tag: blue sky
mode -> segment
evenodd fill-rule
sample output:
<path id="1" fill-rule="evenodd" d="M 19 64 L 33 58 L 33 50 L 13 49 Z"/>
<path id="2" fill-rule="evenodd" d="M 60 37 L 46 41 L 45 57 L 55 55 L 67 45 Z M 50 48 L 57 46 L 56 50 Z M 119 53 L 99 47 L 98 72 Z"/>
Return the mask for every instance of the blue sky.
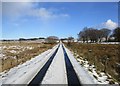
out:
<path id="1" fill-rule="evenodd" d="M 77 38 L 77 34 L 85 27 L 103 28 L 104 27 L 108 28 L 112 30 L 117 27 L 118 19 L 118 3 L 116 2 L 55 2 L 51 2 L 47 3 L 43 2 L 37 2 L 33 3 L 27 2 L 20 3 L 16 2 L 3 2 L 2 5 L 2 38 L 5 39 L 12 39 L 25 38 L 40 37 L 57 36 L 60 38 L 62 38 L 72 36 L 76 38 Z"/>

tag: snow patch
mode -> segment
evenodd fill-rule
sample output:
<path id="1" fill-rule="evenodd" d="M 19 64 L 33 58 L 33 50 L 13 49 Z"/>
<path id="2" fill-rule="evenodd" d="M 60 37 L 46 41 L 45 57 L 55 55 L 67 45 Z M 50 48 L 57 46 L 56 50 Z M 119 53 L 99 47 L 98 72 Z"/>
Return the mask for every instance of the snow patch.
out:
<path id="1" fill-rule="evenodd" d="M 0 75 L 2 78 L 0 82 L 0 84 L 28 84 L 35 76 L 47 61 L 54 52 L 58 46 L 57 44 L 56 46 L 55 46 L 51 49 L 48 50 L 39 55 L 34 58 L 31 59 L 31 60 L 24 62 L 26 63 L 21 64 L 16 67 L 12 68 L 8 71 L 7 72 L 5 71 L 1 73 L 0 74 Z"/>
<path id="2" fill-rule="evenodd" d="M 6 56 L 2 53 L 0 53 L 0 58 L 2 58 Z"/>
<path id="3" fill-rule="evenodd" d="M 8 52 L 15 53 L 18 51 L 12 50 Z"/>
<path id="4" fill-rule="evenodd" d="M 94 81 L 98 84 L 109 84 L 108 76 L 103 72 L 101 72 L 98 74 L 94 65 L 89 64 L 89 62 L 85 60 L 83 60 L 82 56 L 81 58 L 76 58 L 80 65 L 82 65 L 85 70 L 93 77 L 94 77 Z M 115 84 L 118 84 L 116 81 Z M 77 57 L 77 55 L 75 56 Z M 111 77 L 111 76 L 110 75 L 110 77 Z"/>

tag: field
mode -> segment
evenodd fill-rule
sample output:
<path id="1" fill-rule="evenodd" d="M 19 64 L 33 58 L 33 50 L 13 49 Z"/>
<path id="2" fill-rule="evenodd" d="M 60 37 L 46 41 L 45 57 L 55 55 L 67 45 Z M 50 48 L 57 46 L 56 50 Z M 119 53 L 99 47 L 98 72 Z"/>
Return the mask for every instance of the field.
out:
<path id="1" fill-rule="evenodd" d="M 68 44 L 70 45 L 66 44 L 66 46 L 73 52 L 74 52 L 75 55 L 77 53 L 78 54 L 77 58 L 81 58 L 81 57 L 85 60 L 89 62 L 89 64 L 94 65 L 95 65 L 96 68 L 98 73 L 101 72 L 105 72 L 108 76 L 112 76 L 113 80 L 118 81 L 116 82 L 120 82 L 120 45 L 118 44 L 89 44 L 73 43 Z"/>
<path id="2" fill-rule="evenodd" d="M 26 41 L 12 41 L 8 42 L 8 41 L 6 42 L 1 42 L 0 47 L 1 52 L 0 53 L 0 69 L 1 67 L 0 72 L 1 72 L 5 70 L 9 70 L 9 69 L 18 65 L 19 64 L 21 64 L 32 58 L 33 58 L 43 52 L 53 47 L 55 44 L 50 44 L 38 43 Z"/>

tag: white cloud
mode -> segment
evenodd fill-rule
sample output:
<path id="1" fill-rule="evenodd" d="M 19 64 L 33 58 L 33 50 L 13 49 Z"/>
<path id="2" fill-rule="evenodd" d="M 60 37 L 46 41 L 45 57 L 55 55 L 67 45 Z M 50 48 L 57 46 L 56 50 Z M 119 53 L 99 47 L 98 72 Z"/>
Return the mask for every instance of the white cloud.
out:
<path id="1" fill-rule="evenodd" d="M 2 9 L 3 15 L 10 17 L 18 17 L 26 14 L 28 10 L 29 11 L 32 7 L 32 4 L 29 2 L 18 2 L 20 3 L 16 2 L 3 2 Z"/>
<path id="2" fill-rule="evenodd" d="M 118 24 L 110 19 L 108 20 L 104 23 L 103 22 L 103 26 L 104 26 L 109 29 L 111 29 L 111 30 L 116 28 L 117 26 L 118 28 Z"/>
<path id="3" fill-rule="evenodd" d="M 103 28 L 107 28 L 111 30 L 116 29 L 114 28 L 118 27 L 118 23 L 115 22 L 110 19 L 107 20 L 107 21 L 100 24 L 96 26 L 93 27 L 99 29 Z"/>
<path id="4" fill-rule="evenodd" d="M 47 20 L 52 19 L 58 16 L 60 16 L 53 13 L 53 12 L 48 9 L 44 8 L 40 8 L 38 9 L 33 9 L 29 11 L 28 15 L 31 16 L 38 17 L 43 20 Z"/>
<path id="5" fill-rule="evenodd" d="M 70 15 L 62 13 L 58 14 L 57 14 L 53 11 L 49 9 L 44 8 L 40 8 L 38 9 L 34 9 L 28 14 L 36 17 L 38 17 L 43 20 L 48 20 L 56 18 L 66 17 L 70 17 L 68 16 Z"/>
<path id="6" fill-rule="evenodd" d="M 14 19 L 26 16 L 30 16 L 40 18 L 42 20 L 47 20 L 56 18 L 61 17 L 67 17 L 70 15 L 63 13 L 56 14 L 58 13 L 54 11 L 49 8 L 48 9 L 46 8 L 37 8 L 38 3 L 37 5 L 37 3 L 27 2 L 18 2 L 20 3 L 16 2 L 3 2 L 3 7 L 2 12 L 3 10 L 3 15 L 4 15 L 10 18 Z"/>

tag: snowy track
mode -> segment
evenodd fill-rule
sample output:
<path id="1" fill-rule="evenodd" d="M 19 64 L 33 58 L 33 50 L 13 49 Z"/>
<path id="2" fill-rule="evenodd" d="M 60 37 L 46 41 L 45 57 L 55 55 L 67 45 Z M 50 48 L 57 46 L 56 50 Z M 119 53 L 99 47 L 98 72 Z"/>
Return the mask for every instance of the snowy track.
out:
<path id="1" fill-rule="evenodd" d="M 34 84 L 40 84 L 42 82 L 43 78 L 45 75 L 50 65 L 56 54 L 58 50 L 59 46 L 58 47 L 53 54 L 46 63 L 37 74 L 29 84 L 29 85 Z"/>
<path id="2" fill-rule="evenodd" d="M 47 51 L 46 51 L 43 53 L 37 56 L 29 61 L 26 62 L 20 65 L 18 65 L 18 66 L 11 69 L 6 73 L 4 73 L 4 72 L 0 74 L 2 78 L 0 82 L 0 84 L 29 84 L 31 80 L 35 77 L 40 70 L 48 60 L 50 57 L 50 55 L 51 57 L 57 48 L 58 46 L 57 44 L 54 48 L 53 46 L 53 49 L 51 49 Z"/>
<path id="3" fill-rule="evenodd" d="M 65 67 L 64 56 L 62 46 L 60 45 L 59 49 L 54 59 L 47 72 L 42 82 L 42 84 L 67 84 L 66 67 L 65 69 Z"/>
<path id="4" fill-rule="evenodd" d="M 31 85 L 36 84 L 68 84 L 68 86 L 75 84 L 77 84 L 77 86 L 81 86 L 81 84 L 97 84 L 94 81 L 93 77 L 90 76 L 87 71 L 84 70 L 79 64 L 68 49 L 61 43 L 58 45 L 57 45 L 52 49 L 45 52 L 38 56 L 23 64 L 18 66 L 19 67 L 12 68 L 9 72 L 1 74 L 3 76 L 2 81 L 3 84 L 27 84 Z"/>
<path id="5" fill-rule="evenodd" d="M 79 78 L 78 78 L 76 73 L 70 60 L 68 56 L 64 47 L 62 45 L 63 48 L 65 61 L 66 65 L 67 75 L 68 81 L 68 85 L 71 86 L 74 84 L 76 84 L 80 86 L 81 86 Z"/>

